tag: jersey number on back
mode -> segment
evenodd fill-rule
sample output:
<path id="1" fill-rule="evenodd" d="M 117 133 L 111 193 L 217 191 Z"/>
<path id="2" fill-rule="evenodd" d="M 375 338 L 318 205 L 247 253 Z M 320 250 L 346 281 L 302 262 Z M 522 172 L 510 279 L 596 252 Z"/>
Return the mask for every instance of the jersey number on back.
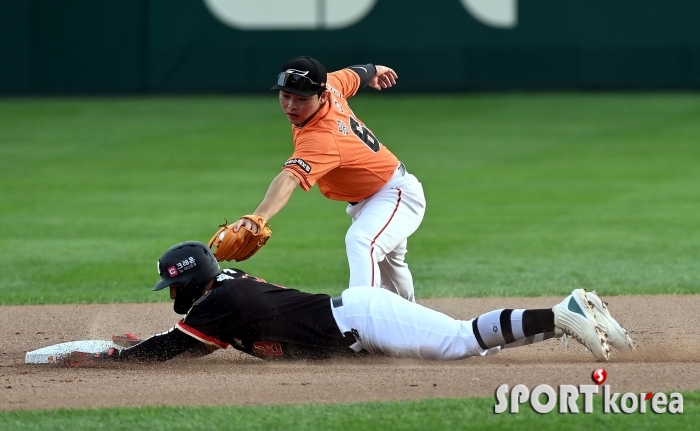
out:
<path id="1" fill-rule="evenodd" d="M 365 144 L 374 152 L 380 151 L 380 144 L 377 138 L 365 127 L 360 124 L 357 120 L 352 117 L 349 117 L 350 123 L 350 127 L 353 133 Z"/>

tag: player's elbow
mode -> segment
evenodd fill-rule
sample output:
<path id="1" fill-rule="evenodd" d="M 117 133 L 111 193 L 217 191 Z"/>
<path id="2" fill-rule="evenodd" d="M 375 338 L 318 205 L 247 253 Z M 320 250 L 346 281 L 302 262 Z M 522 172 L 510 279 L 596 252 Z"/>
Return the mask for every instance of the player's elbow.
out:
<path id="1" fill-rule="evenodd" d="M 295 187 L 299 185 L 300 183 L 300 179 L 290 171 L 285 169 L 280 172 L 280 176 L 282 176 L 283 177 L 285 181 L 292 183 Z"/>

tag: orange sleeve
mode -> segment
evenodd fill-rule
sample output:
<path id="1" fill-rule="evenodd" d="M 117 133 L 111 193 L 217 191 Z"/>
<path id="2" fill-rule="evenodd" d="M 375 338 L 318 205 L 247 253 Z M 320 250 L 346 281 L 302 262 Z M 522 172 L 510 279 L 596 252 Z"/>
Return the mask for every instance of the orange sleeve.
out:
<path id="1" fill-rule="evenodd" d="M 343 97 L 347 99 L 355 95 L 360 90 L 360 77 L 350 69 L 342 69 L 328 74 L 327 80 L 329 84 L 342 93 Z"/>
<path id="2" fill-rule="evenodd" d="M 293 154 L 285 163 L 283 169 L 287 170 L 299 178 L 301 187 L 307 192 L 323 175 L 340 165 L 340 153 L 334 137 L 329 131 L 318 131 L 302 137 L 295 144 L 295 150 Z"/>

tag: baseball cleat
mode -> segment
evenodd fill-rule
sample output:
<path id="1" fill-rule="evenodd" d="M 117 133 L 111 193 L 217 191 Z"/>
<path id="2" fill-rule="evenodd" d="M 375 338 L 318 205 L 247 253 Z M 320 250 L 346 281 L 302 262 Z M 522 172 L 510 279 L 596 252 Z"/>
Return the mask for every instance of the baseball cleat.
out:
<path id="1" fill-rule="evenodd" d="M 634 350 L 635 348 L 632 340 L 628 335 L 627 330 L 624 328 L 611 316 L 606 303 L 599 297 L 595 291 L 586 292 L 586 299 L 592 307 L 595 320 L 606 334 L 610 345 L 614 348 L 622 350 Z"/>
<path id="2" fill-rule="evenodd" d="M 609 358 L 610 346 L 608 342 L 606 334 L 597 323 L 594 316 L 593 308 L 586 298 L 586 291 L 583 289 L 576 289 L 560 303 L 556 305 L 552 308 L 554 314 L 555 332 L 568 335 L 576 339 L 584 345 L 594 356 L 599 361 L 607 361 Z"/>

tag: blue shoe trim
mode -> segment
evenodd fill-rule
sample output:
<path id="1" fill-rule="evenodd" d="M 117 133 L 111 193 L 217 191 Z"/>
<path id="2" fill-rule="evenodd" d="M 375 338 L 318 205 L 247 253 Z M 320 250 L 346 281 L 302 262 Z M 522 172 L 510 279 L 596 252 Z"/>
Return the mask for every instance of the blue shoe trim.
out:
<path id="1" fill-rule="evenodd" d="M 587 317 L 579 305 L 576 301 L 572 295 L 568 305 L 568 309 L 573 312 L 577 313 L 583 316 L 583 317 Z"/>

